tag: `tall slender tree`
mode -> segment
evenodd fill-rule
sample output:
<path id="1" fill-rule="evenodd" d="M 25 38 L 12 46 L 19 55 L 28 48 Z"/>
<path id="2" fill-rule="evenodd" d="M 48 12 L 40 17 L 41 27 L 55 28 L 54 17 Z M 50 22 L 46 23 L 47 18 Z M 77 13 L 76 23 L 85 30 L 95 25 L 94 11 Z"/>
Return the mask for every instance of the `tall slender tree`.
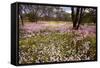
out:
<path id="1" fill-rule="evenodd" d="M 71 7 L 71 9 L 72 13 L 71 13 L 73 25 L 73 29 L 78 30 L 79 27 L 82 20 L 83 14 L 84 16 L 84 11 L 85 9 L 81 7 Z"/>
<path id="2" fill-rule="evenodd" d="M 22 5 L 19 5 L 19 16 L 23 27 L 23 25 L 24 25 L 22 13 L 23 10 Z"/>

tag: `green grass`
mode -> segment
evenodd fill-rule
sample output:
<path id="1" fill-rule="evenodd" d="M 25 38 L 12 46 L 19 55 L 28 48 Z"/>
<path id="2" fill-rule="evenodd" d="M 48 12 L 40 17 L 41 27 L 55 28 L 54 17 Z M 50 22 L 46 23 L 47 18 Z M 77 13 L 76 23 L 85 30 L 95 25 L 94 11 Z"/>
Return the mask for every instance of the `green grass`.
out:
<path id="1" fill-rule="evenodd" d="M 96 57 L 96 37 L 94 36 L 95 37 L 91 36 L 87 37 L 80 40 L 76 40 L 76 35 L 73 33 L 58 33 L 53 32 L 53 33 L 45 35 L 46 34 L 39 34 L 38 36 L 38 34 L 29 38 L 20 38 L 19 41 L 19 45 L 20 55 L 22 59 L 21 58 L 19 63 L 23 64 L 32 63 L 36 63 L 51 62 L 69 61 L 85 60 L 94 60 Z"/>

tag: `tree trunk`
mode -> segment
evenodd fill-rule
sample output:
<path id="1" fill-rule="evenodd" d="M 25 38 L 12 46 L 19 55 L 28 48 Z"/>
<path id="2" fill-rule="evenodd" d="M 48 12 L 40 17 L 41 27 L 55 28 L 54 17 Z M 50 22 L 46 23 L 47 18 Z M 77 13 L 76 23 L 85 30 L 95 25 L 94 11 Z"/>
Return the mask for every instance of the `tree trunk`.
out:
<path id="1" fill-rule="evenodd" d="M 81 22 L 82 20 L 83 12 L 83 8 L 80 8 L 80 10 L 78 22 L 76 29 L 78 30 Z"/>
<path id="2" fill-rule="evenodd" d="M 79 9 L 81 8 L 77 8 L 76 11 L 75 20 L 74 24 L 75 22 L 75 28 L 73 29 L 77 29 L 77 25 L 79 18 Z"/>
<path id="3" fill-rule="evenodd" d="M 23 18 L 21 14 L 20 17 L 21 20 L 22 26 L 24 26 Z"/>
<path id="4" fill-rule="evenodd" d="M 78 20 L 79 12 L 79 8 L 76 8 L 76 12 L 73 6 L 71 9 L 72 11 L 72 17 L 73 25 L 73 29 L 76 29 Z"/>
<path id="5" fill-rule="evenodd" d="M 20 16 L 22 26 L 24 26 L 22 14 L 22 11 L 23 9 L 21 5 L 19 7 L 19 18 Z"/>
<path id="6" fill-rule="evenodd" d="M 79 27 L 82 19 L 83 13 L 83 8 L 77 7 L 74 8 L 73 6 L 71 9 L 72 11 L 72 15 L 71 13 L 72 17 L 73 27 L 73 29 L 78 30 Z M 76 8 L 76 9 L 75 10 L 75 8 Z"/>
<path id="7" fill-rule="evenodd" d="M 76 27 L 75 21 L 75 17 L 74 13 L 75 15 L 74 11 L 74 7 L 71 8 L 72 12 L 71 14 L 73 23 L 73 28 Z"/>

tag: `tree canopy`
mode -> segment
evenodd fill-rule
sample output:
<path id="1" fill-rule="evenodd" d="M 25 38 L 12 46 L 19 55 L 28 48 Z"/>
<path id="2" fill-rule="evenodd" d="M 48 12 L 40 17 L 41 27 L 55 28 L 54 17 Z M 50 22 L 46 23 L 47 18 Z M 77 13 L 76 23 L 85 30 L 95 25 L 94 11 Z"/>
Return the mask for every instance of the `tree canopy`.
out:
<path id="1" fill-rule="evenodd" d="M 19 16 L 23 26 L 24 24 L 24 22 L 23 22 L 25 19 L 31 22 L 44 21 L 67 21 L 65 22 L 70 21 L 72 21 L 73 25 L 73 29 L 78 29 L 81 23 L 91 23 L 89 22 L 94 23 L 96 23 L 96 9 L 94 8 L 78 7 L 70 7 L 55 6 L 48 6 L 34 5 L 21 5 L 23 4 L 19 5 Z M 71 13 L 66 12 L 68 11 L 68 8 L 70 8 Z"/>

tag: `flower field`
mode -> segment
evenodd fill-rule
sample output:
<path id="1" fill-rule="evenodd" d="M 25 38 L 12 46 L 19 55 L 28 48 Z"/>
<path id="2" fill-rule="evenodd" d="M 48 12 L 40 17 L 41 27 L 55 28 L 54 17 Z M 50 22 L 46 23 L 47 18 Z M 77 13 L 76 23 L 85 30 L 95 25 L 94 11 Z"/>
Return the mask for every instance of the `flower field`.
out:
<path id="1" fill-rule="evenodd" d="M 25 24 L 25 26 L 24 27 L 20 27 L 19 32 L 20 30 L 19 35 L 19 62 L 20 64 L 37 63 L 55 62 L 72 61 L 90 60 L 95 60 L 96 58 L 96 26 L 92 25 L 86 26 L 88 25 L 80 25 L 82 26 L 78 29 L 80 30 L 73 30 L 72 28 L 72 24 L 70 24 L 70 22 L 66 24 L 66 22 L 64 23 L 61 22 L 57 23 L 53 22 L 52 24 L 52 22 L 46 23 L 47 22 L 41 23 L 41 22 L 39 23 L 29 23 Z"/>

